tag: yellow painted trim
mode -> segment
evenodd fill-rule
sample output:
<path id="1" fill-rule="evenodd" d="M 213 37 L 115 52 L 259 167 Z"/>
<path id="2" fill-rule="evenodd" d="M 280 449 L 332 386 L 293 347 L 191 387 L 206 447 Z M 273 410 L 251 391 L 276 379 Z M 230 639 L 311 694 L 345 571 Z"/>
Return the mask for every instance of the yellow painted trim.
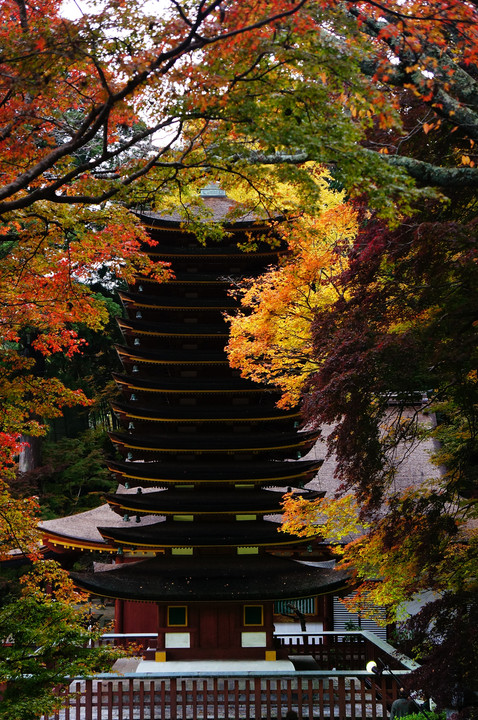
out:
<path id="1" fill-rule="evenodd" d="M 240 548 L 246 550 L 250 548 L 267 547 L 279 547 L 287 545 L 292 545 L 304 543 L 304 538 L 296 538 L 293 540 L 284 541 L 278 534 L 278 537 L 275 541 L 266 543 L 259 543 L 253 546 L 238 546 L 234 543 L 221 545 L 217 543 L 211 544 L 202 544 L 196 543 L 193 547 L 226 547 L 228 548 L 235 547 L 239 550 Z M 181 547 L 176 544 L 174 546 L 166 543 L 156 544 L 141 543 L 135 544 L 131 541 L 114 539 L 105 533 L 104 537 L 115 543 L 116 550 L 119 547 L 131 548 L 134 544 L 137 552 L 138 552 L 143 548 L 154 548 L 158 551 L 164 548 Z M 246 552 L 239 552 L 236 554 L 250 554 Z M 186 547 L 192 547 L 190 544 Z"/>
<path id="2" fill-rule="evenodd" d="M 223 484 L 232 482 L 236 486 L 240 486 L 243 482 L 245 487 L 254 487 L 256 484 L 265 483 L 272 485 L 279 480 L 291 480 L 297 478 L 301 478 L 311 470 L 295 474 L 276 477 L 259 478 L 239 480 L 228 481 L 224 479 L 214 480 L 200 480 L 192 481 L 190 478 L 186 480 L 177 479 L 151 478 L 146 478 L 141 475 L 135 475 L 123 472 L 120 470 L 109 468 L 110 471 L 123 477 L 136 480 L 140 480 L 154 484 L 162 483 L 185 484 L 192 484 L 199 485 L 213 483 L 219 483 Z"/>
<path id="3" fill-rule="evenodd" d="M 160 388 L 160 389 L 145 387 L 140 387 L 126 381 L 120 380 L 114 380 L 117 384 L 127 388 L 130 390 L 134 390 L 146 392 L 168 393 L 195 394 L 202 393 L 204 394 L 211 393 L 232 394 L 263 393 L 265 392 L 264 388 L 238 389 L 231 389 L 225 388 L 216 390 L 210 389 L 201 390 L 203 389 L 170 389 Z"/>
<path id="4" fill-rule="evenodd" d="M 142 226 L 148 229 L 178 233 L 181 233 L 185 235 L 195 235 L 194 231 L 180 226 L 165 226 L 149 224 L 142 220 L 141 221 Z M 252 230 L 270 230 L 270 225 L 264 224 L 260 225 L 253 224 L 242 227 L 226 226 L 227 232 L 238 234 L 246 234 Z M 181 225 L 187 221 L 170 221 L 173 222 L 177 222 Z M 150 254 L 147 250 L 145 254 Z M 246 254 L 245 252 L 240 254 Z"/>
<path id="5" fill-rule="evenodd" d="M 298 416 L 299 413 L 292 415 L 285 416 L 284 418 L 277 418 L 277 416 L 265 417 L 243 417 L 239 418 L 233 417 L 223 418 L 225 417 L 204 418 L 200 417 L 192 418 L 173 418 L 151 417 L 138 415 L 128 411 L 120 409 L 115 409 L 115 406 L 113 402 L 113 410 L 119 414 L 123 414 L 128 418 L 151 421 L 152 422 L 171 422 L 175 423 L 208 422 L 214 422 L 223 424 L 233 422 L 263 422 L 275 420 L 288 420 Z"/>
<path id="6" fill-rule="evenodd" d="M 276 661 L 277 659 L 277 653 L 274 649 L 274 651 L 270 651 L 266 650 L 265 653 L 265 661 Z"/>
<path id="7" fill-rule="evenodd" d="M 236 554 L 239 555 L 257 555 L 259 554 L 258 550 L 258 546 L 251 546 L 247 547 L 243 546 L 237 546 L 236 549 Z"/>
<path id="8" fill-rule="evenodd" d="M 188 338 L 207 338 L 214 337 L 212 338 L 229 337 L 229 332 L 213 332 L 207 333 L 181 332 L 177 333 L 171 332 L 166 332 L 139 330 L 125 326 L 122 326 L 118 323 L 120 327 L 131 331 L 131 334 L 152 337 L 170 337 L 179 338 L 183 337 Z"/>
<path id="9" fill-rule="evenodd" d="M 110 501 L 109 504 L 122 509 L 128 511 L 132 514 L 173 515 L 177 515 L 177 511 L 160 509 L 160 511 L 156 509 L 155 510 L 141 509 L 130 507 L 122 502 Z M 194 511 L 194 515 L 215 515 L 219 516 L 224 515 L 246 515 L 250 509 L 245 509 L 239 512 L 236 510 L 208 511 Z M 255 510 L 255 515 L 276 514 L 283 513 L 283 509 L 273 508 L 263 510 Z"/>
<path id="10" fill-rule="evenodd" d="M 119 327 L 122 327 L 127 330 L 130 330 L 132 334 L 153 337 L 173 337 L 178 338 L 182 337 L 193 338 L 207 338 L 211 337 L 215 338 L 224 337 L 229 337 L 229 332 L 223 332 L 197 333 L 187 331 L 178 333 L 170 332 L 149 331 L 131 328 L 118 322 Z"/>
<path id="11" fill-rule="evenodd" d="M 155 662 L 165 662 L 166 660 L 166 652 L 164 651 L 156 651 L 155 654 Z"/>
<path id="12" fill-rule="evenodd" d="M 154 309 L 161 310 L 184 311 L 205 311 L 230 310 L 235 308 L 231 303 L 214 305 L 209 305 L 193 304 L 185 306 L 179 305 L 162 304 L 158 297 L 158 303 L 153 304 L 139 301 L 120 296 L 123 303 L 133 308 Z M 197 298 L 189 298 L 193 300 Z"/>
<path id="13" fill-rule="evenodd" d="M 68 538 L 62 538 L 58 536 L 52 536 L 48 533 L 42 531 L 41 534 L 50 544 L 68 549 L 80 549 L 100 551 L 112 554 L 116 553 L 117 549 L 113 547 L 103 544 L 99 541 L 97 543 Z"/>
<path id="14" fill-rule="evenodd" d="M 172 360 L 152 359 L 133 355 L 124 351 L 117 350 L 118 356 L 129 358 L 134 363 L 138 362 L 141 363 L 151 364 L 174 365 L 228 365 L 227 359 L 217 360 L 186 360 L 182 361 Z"/>
<path id="15" fill-rule="evenodd" d="M 137 446 L 124 441 L 112 438 L 112 442 L 123 447 L 133 449 L 140 449 L 148 452 L 195 453 L 201 454 L 210 453 L 224 453 L 229 454 L 233 453 L 256 452 L 272 450 L 283 450 L 296 447 L 299 448 L 306 443 L 295 443 L 287 445 L 245 448 L 224 448 L 212 449 L 190 448 L 161 448 L 141 446 Z"/>
<path id="16" fill-rule="evenodd" d="M 146 253 L 149 257 L 167 258 L 192 259 L 205 259 L 218 258 L 226 260 L 240 258 L 250 258 L 255 259 L 258 257 L 277 257 L 279 253 L 277 250 L 265 251 L 256 251 L 249 253 L 235 249 L 224 253 L 204 252 L 200 252 L 200 248 L 187 248 L 188 252 L 178 253 L 173 249 L 163 249 L 147 250 Z"/>

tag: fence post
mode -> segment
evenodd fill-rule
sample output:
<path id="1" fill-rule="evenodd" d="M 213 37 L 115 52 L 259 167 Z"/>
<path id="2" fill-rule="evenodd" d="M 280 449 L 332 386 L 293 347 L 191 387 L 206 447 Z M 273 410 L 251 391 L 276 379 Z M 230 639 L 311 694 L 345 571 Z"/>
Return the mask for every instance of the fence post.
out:
<path id="1" fill-rule="evenodd" d="M 170 718 L 173 720 L 177 717 L 177 679 L 174 677 L 169 678 L 170 694 Z"/>
<path id="2" fill-rule="evenodd" d="M 92 710 L 93 706 L 93 679 L 85 679 L 85 720 L 93 720 L 93 714 Z"/>
<path id="3" fill-rule="evenodd" d="M 255 715 L 255 720 L 261 720 L 261 699 L 262 701 L 261 695 L 262 691 L 261 682 L 261 677 L 254 677 L 254 693 Z"/>

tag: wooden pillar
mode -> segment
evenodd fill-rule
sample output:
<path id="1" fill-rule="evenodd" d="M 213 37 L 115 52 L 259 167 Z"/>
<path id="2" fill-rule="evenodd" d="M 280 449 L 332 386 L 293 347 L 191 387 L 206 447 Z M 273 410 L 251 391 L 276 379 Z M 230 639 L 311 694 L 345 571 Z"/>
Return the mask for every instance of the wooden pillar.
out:
<path id="1" fill-rule="evenodd" d="M 114 629 L 115 633 L 124 633 L 124 601 L 121 599 L 115 599 L 115 616 Z"/>

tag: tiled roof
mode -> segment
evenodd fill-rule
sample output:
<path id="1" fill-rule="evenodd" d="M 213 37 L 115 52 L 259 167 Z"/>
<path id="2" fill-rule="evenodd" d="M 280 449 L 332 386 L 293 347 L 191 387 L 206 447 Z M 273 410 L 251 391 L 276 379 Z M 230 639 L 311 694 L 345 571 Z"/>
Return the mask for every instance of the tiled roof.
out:
<path id="1" fill-rule="evenodd" d="M 158 557 L 138 563 L 125 563 L 103 573 L 71 574 L 77 585 L 98 595 L 147 601 L 189 601 L 244 600 L 293 599 L 343 590 L 348 578 L 347 573 L 329 568 L 307 566 L 288 558 L 266 554 L 253 556 L 239 556 L 223 555 Z"/>

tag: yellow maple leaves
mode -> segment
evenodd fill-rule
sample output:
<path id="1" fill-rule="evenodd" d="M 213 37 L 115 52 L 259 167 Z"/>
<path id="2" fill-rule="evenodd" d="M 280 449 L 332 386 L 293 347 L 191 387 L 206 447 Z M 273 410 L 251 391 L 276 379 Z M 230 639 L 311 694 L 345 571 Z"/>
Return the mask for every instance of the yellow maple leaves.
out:
<path id="1" fill-rule="evenodd" d="M 272 268 L 260 277 L 243 283 L 239 292 L 242 311 L 230 319 L 230 340 L 227 350 L 231 366 L 240 368 L 243 376 L 253 380 L 278 386 L 282 392 L 281 406 L 291 406 L 298 402 L 302 388 L 307 379 L 317 368 L 312 349 L 311 326 L 315 311 L 337 298 L 337 291 L 332 282 L 333 275 L 344 268 L 346 262 L 346 252 L 357 231 L 357 218 L 352 206 L 344 201 L 344 195 L 330 189 L 328 174 L 322 173 L 315 178 L 319 186 L 320 200 L 319 209 L 316 215 L 303 214 L 288 222 L 277 224 L 276 231 L 287 248 L 287 254 L 280 265 Z M 294 202 L 293 191 L 289 196 L 289 204 Z"/>

